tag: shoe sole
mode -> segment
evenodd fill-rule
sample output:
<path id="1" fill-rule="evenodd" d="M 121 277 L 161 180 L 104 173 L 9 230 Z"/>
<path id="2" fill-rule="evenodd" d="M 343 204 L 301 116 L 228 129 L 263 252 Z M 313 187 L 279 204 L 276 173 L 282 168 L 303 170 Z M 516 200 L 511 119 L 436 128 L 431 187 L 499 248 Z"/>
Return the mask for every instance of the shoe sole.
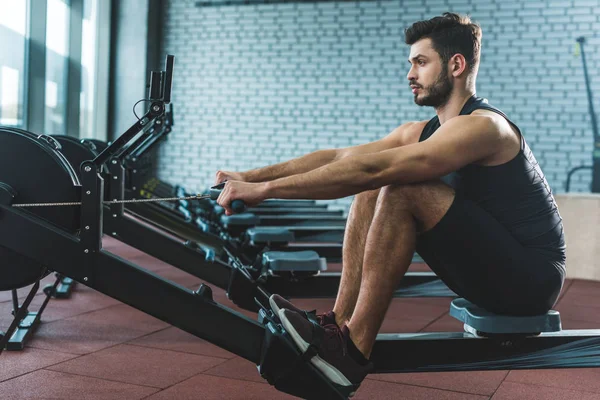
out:
<path id="1" fill-rule="evenodd" d="M 354 386 L 339 370 L 324 360 L 318 355 L 316 355 L 310 359 L 311 363 L 331 381 L 336 384 L 342 386 Z M 307 350 L 310 345 L 300 336 L 293 326 L 285 316 L 284 309 L 281 309 L 278 314 L 283 325 L 303 354 Z M 353 397 L 354 392 L 351 392 L 348 397 Z"/>
<path id="2" fill-rule="evenodd" d="M 271 296 L 269 299 L 269 303 L 272 310 L 276 316 L 279 316 L 279 313 L 281 309 L 279 308 Z"/>
<path id="3" fill-rule="evenodd" d="M 279 313 L 282 308 L 278 307 L 278 306 L 274 300 L 272 295 L 269 299 L 269 304 L 271 308 L 271 309 L 275 315 L 275 316 L 279 317 Z M 296 310 L 288 308 L 288 310 L 299 313 L 303 311 L 299 309 Z"/>

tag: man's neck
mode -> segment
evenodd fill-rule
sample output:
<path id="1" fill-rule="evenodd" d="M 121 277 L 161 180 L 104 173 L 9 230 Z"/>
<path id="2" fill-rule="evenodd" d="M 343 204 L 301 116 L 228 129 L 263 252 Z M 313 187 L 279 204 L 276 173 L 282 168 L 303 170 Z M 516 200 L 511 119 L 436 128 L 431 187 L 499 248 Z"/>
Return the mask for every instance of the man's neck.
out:
<path id="1" fill-rule="evenodd" d="M 466 90 L 454 92 L 451 96 L 449 100 L 444 106 L 436 108 L 435 110 L 441 124 L 443 124 L 450 119 L 456 116 L 458 116 L 463 107 L 468 100 L 470 98 L 475 94 L 475 90 Z"/>

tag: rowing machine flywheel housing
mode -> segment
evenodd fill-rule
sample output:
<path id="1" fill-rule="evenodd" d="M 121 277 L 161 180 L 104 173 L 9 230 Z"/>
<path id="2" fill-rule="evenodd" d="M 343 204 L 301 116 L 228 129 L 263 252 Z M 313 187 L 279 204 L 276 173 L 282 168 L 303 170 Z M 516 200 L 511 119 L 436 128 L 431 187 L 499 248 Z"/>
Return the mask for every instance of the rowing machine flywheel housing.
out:
<path id="1" fill-rule="evenodd" d="M 76 202 L 81 201 L 80 182 L 73 168 L 59 151 L 60 145 L 50 137 L 12 128 L 0 127 L 0 182 L 9 186 L 17 193 L 12 204 L 25 203 L 43 203 Z M 32 284 L 41 278 L 44 268 L 42 264 L 22 254 L 17 253 L 4 246 L 0 239 L 0 291 L 19 288 Z M 80 229 L 80 207 L 74 205 L 68 207 L 42 207 L 22 208 L 23 212 L 31 213 L 62 230 L 75 235 Z M 11 230 L 17 231 L 24 228 L 14 225 Z M 44 243 L 49 247 L 53 243 Z M 38 244 L 34 248 L 41 248 Z"/>

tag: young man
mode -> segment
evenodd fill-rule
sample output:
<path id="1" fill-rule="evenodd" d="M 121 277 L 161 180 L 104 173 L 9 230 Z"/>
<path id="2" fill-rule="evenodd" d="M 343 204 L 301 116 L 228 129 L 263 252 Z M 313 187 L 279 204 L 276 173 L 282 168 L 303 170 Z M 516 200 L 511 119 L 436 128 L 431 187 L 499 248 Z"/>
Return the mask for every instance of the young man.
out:
<path id="1" fill-rule="evenodd" d="M 381 140 L 349 148 L 317 151 L 287 162 L 242 173 L 218 171 L 217 182 L 228 181 L 218 201 L 230 213 L 229 204 L 237 198 L 252 206 L 268 198 L 288 198 L 331 199 L 356 195 L 349 214 L 343 249 L 343 273 L 334 310 L 314 319 L 279 296 L 272 296 L 271 305 L 298 346 L 304 350 L 319 336 L 319 354 L 310 361 L 337 385 L 358 387 L 372 366 L 368 359 L 394 291 L 407 270 L 415 249 L 439 277 L 460 296 L 495 313 L 518 315 L 543 314 L 552 307 L 561 289 L 565 272 L 565 246 L 562 222 L 549 185 L 517 126 L 499 110 L 474 94 L 480 56 L 481 28 L 467 17 L 447 12 L 439 17 L 414 23 L 405 33 L 405 41 L 410 47 L 408 81 L 417 105 L 434 107 L 437 116 L 429 121 L 405 123 Z M 440 179 L 452 173 L 455 179 L 447 184 Z"/>

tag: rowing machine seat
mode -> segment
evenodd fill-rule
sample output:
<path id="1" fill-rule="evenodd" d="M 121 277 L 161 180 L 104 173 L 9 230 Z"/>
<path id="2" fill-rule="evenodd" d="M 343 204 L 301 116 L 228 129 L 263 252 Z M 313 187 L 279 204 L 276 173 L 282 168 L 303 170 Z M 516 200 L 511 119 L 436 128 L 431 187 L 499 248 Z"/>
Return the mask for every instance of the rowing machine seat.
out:
<path id="1" fill-rule="evenodd" d="M 263 253 L 263 265 L 272 271 L 292 271 L 296 272 L 305 271 L 314 272 L 321 271 L 325 271 L 327 267 L 325 258 L 319 257 L 318 253 L 314 251 L 282 252 L 278 251 L 271 251 Z"/>
<path id="2" fill-rule="evenodd" d="M 224 215 L 221 216 L 221 222 L 226 229 L 235 228 L 257 226 L 260 222 L 259 217 L 251 213 L 241 213 L 228 216 Z"/>
<path id="3" fill-rule="evenodd" d="M 561 330 L 561 324 L 559 312 L 554 310 L 549 310 L 545 315 L 527 316 L 518 316 L 500 315 L 492 313 L 482 308 L 477 306 L 463 298 L 457 298 L 452 301 L 450 309 L 450 316 L 454 317 L 465 324 L 465 331 L 476 334 L 503 334 L 535 334 L 543 332 L 556 332 Z"/>
<path id="4" fill-rule="evenodd" d="M 293 233 L 289 230 L 285 228 L 275 227 L 268 227 L 256 227 L 248 230 L 247 233 L 248 237 L 250 240 L 250 244 L 254 246 L 268 244 L 286 244 L 294 241 L 295 237 Z"/>

